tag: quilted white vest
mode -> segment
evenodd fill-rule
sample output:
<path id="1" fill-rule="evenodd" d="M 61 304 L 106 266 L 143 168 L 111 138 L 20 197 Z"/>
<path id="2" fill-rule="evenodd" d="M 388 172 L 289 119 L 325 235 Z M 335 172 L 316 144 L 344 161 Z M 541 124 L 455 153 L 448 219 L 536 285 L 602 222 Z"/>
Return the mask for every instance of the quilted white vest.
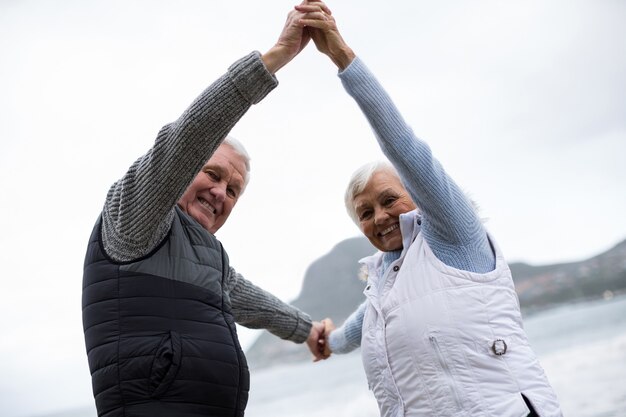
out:
<path id="1" fill-rule="evenodd" d="M 562 413 L 555 394 L 528 341 L 523 327 L 519 305 L 509 268 L 492 239 L 497 264 L 493 271 L 483 274 L 459 270 L 446 265 L 437 259 L 419 231 L 417 212 L 413 211 L 402 216 L 400 221 L 404 245 L 402 256 L 389 267 L 383 281 L 375 272 L 381 261 L 381 253 L 362 260 L 369 272 L 368 285 L 364 292 L 369 301 L 363 324 L 362 343 L 362 357 L 369 385 L 378 402 L 382 417 L 416 416 L 475 417 L 526 417 L 529 411 L 522 397 L 526 396 L 541 417 L 561 417 Z"/>

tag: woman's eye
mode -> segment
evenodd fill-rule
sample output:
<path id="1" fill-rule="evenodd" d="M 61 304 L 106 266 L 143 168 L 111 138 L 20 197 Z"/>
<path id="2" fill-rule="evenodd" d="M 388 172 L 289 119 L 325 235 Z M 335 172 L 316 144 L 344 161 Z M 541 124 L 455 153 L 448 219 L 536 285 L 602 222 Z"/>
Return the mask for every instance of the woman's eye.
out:
<path id="1" fill-rule="evenodd" d="M 394 197 L 390 197 L 384 200 L 384 205 L 387 206 L 391 205 L 392 204 L 396 201 L 396 198 Z"/>
<path id="2" fill-rule="evenodd" d="M 369 211 L 364 211 L 359 214 L 359 220 L 364 220 L 368 219 L 371 215 L 371 211 L 367 210 Z"/>
<path id="3" fill-rule="evenodd" d="M 219 179 L 219 177 L 215 172 L 211 171 L 207 171 L 207 176 L 208 174 L 209 178 L 215 181 L 218 181 Z"/>

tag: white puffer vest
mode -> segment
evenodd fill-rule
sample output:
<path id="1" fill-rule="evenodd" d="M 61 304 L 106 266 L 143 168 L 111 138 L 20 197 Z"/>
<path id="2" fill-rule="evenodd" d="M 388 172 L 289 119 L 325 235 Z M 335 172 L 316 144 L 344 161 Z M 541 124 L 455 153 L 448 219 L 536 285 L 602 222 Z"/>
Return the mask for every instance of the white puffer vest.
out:
<path id="1" fill-rule="evenodd" d="M 419 230 L 417 213 L 413 211 L 401 216 L 400 223 L 405 248 L 400 258 L 389 266 L 384 281 L 376 273 L 382 259 L 381 252 L 362 260 L 369 273 L 367 286 L 364 292 L 369 302 L 363 323 L 362 344 L 362 357 L 370 388 L 374 393 L 383 417 L 415 416 L 430 417 L 526 417 L 529 412 L 521 394 L 528 399 L 541 417 L 562 417 L 556 396 L 528 342 L 523 326 L 517 297 L 509 268 L 496 245 L 491 240 L 496 256 L 496 267 L 492 272 L 482 274 L 459 270 L 445 265 L 435 257 Z M 378 288 L 380 282 L 384 282 L 384 288 Z"/>

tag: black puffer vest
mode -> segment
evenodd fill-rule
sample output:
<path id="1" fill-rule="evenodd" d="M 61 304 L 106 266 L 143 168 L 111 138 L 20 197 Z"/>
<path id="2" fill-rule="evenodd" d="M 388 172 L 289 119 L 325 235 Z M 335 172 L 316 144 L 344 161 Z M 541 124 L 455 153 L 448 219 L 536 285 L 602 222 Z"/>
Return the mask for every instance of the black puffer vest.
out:
<path id="1" fill-rule="evenodd" d="M 228 269 L 228 258 L 219 241 L 176 207 L 176 213 L 169 235 L 160 246 L 144 258 L 128 263 L 114 262 L 103 252 L 101 236 L 101 221 L 97 222 L 89 242 L 84 268 L 82 305 L 84 333 L 96 405 L 99 417 L 170 417 L 243 416 L 249 389 L 249 374 L 244 355 L 239 345 L 229 300 L 223 289 Z"/>

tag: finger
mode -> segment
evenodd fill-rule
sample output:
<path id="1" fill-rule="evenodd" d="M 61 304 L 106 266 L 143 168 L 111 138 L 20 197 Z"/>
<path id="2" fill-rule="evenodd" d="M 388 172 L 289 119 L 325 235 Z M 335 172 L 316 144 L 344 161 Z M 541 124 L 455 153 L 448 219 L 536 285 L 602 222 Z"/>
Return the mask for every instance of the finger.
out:
<path id="1" fill-rule="evenodd" d="M 315 11 L 302 12 L 301 15 L 300 19 L 316 19 L 318 20 L 325 21 L 333 19 L 330 15 L 324 13 L 318 10 L 313 10 Z"/>
<path id="2" fill-rule="evenodd" d="M 324 2 L 320 1 L 312 1 L 307 3 L 313 5 L 320 7 L 322 11 L 330 15 L 332 13 L 330 9 Z"/>
<path id="3" fill-rule="evenodd" d="M 318 11 L 330 15 L 333 13 L 323 2 L 307 2 L 293 7 L 297 10 L 304 12 L 313 12 Z"/>
<path id="4" fill-rule="evenodd" d="M 334 22 L 333 22 L 329 20 L 307 19 L 300 19 L 300 23 L 304 26 L 322 30 L 325 31 L 333 29 L 335 27 Z"/>

